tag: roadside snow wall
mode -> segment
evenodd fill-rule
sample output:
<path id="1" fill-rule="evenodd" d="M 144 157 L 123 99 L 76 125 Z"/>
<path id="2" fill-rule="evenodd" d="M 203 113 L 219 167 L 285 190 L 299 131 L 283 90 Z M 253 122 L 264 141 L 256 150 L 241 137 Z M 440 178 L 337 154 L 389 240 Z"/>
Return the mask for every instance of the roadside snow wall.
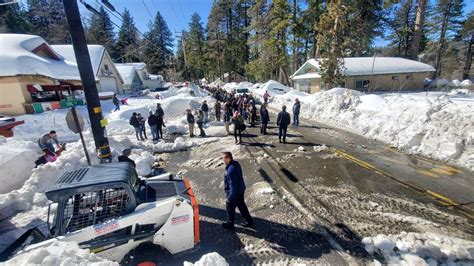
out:
<path id="1" fill-rule="evenodd" d="M 420 95 L 400 94 L 391 94 L 386 96 L 367 94 L 343 88 L 336 88 L 311 95 L 291 92 L 275 97 L 270 105 L 276 109 L 280 109 L 282 105 L 287 105 L 290 111 L 296 97 L 302 102 L 301 116 L 307 119 L 320 122 L 350 131 L 368 138 L 379 140 L 410 153 L 414 153 L 453 163 L 462 167 L 474 170 L 474 101 L 458 102 L 451 101 L 447 96 L 433 97 L 424 97 Z"/>

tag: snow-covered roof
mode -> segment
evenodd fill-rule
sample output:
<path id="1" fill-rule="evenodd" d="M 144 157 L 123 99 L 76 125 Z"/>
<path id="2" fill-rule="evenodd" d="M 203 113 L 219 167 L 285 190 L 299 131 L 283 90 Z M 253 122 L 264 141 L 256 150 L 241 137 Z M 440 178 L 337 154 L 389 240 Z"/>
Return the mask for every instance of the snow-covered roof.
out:
<path id="1" fill-rule="evenodd" d="M 395 57 L 351 57 L 347 58 L 344 58 L 344 64 L 343 75 L 348 76 L 355 76 L 368 75 L 405 73 L 428 72 L 432 72 L 436 70 L 433 67 L 427 64 L 420 62 L 403 58 Z M 305 69 L 312 68 L 319 70 L 319 59 L 309 59 L 306 63 L 295 72 L 292 77 L 294 79 L 301 75 L 306 74 Z"/>
<path id="2" fill-rule="evenodd" d="M 88 48 L 92 66 L 94 73 L 96 77 L 98 76 L 100 67 L 105 51 L 105 47 L 101 45 L 88 45 Z M 50 45 L 54 50 L 66 59 L 66 61 L 71 63 L 77 66 L 74 50 L 72 45 Z M 79 77 L 79 73 L 77 69 L 77 74 Z"/>
<path id="3" fill-rule="evenodd" d="M 136 71 L 135 67 L 131 65 L 126 65 L 116 64 L 116 67 L 121 77 L 124 82 L 124 85 L 131 85 L 133 82 Z"/>
<path id="4" fill-rule="evenodd" d="M 311 72 L 313 73 L 308 73 L 300 75 L 295 76 L 292 78 L 293 80 L 308 79 L 321 78 L 321 75 L 315 72 Z"/>
<path id="5" fill-rule="evenodd" d="M 1 46 L 0 53 L 0 76 L 35 75 L 40 75 L 63 80 L 80 80 L 76 63 L 67 60 L 58 53 L 42 38 L 36 35 L 14 34 L 0 34 L 0 42 Z M 35 51 L 40 47 L 52 53 L 53 57 L 49 57 Z"/>

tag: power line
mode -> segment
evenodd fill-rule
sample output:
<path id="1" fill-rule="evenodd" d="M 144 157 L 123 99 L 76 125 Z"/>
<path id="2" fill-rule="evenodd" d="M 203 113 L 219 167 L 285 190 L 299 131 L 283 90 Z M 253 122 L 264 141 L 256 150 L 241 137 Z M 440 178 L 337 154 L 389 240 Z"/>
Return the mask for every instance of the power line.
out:
<path id="1" fill-rule="evenodd" d="M 145 2 L 146 1 L 142 0 L 143 5 L 147 11 L 149 15 L 151 20 L 153 20 L 153 16 L 145 3 Z"/>

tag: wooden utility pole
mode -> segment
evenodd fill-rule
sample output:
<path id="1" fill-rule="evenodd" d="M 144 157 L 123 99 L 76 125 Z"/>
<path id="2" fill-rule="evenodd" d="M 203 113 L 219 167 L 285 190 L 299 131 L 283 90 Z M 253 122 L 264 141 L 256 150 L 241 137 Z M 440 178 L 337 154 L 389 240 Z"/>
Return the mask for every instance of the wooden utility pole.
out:
<path id="1" fill-rule="evenodd" d="M 185 37 L 185 32 L 183 29 L 180 34 L 182 35 L 177 37 L 181 37 L 181 42 L 183 51 L 184 63 L 185 67 L 184 71 L 184 75 L 185 81 L 189 81 L 188 71 L 187 56 L 186 52 Z M 178 34 L 180 33 L 178 32 L 174 32 Z"/>

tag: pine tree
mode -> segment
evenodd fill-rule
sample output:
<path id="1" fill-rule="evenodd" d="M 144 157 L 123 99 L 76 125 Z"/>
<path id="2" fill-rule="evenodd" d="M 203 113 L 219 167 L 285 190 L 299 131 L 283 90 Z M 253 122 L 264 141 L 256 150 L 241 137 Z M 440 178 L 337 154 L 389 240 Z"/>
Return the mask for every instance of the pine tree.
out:
<path id="1" fill-rule="evenodd" d="M 28 0 L 28 12 L 27 16 L 31 26 L 31 33 L 43 37 L 49 44 L 67 44 L 71 42 L 68 26 L 64 11 L 62 0 Z"/>
<path id="2" fill-rule="evenodd" d="M 131 16 L 129 10 L 125 9 L 122 15 L 122 24 L 118 36 L 118 40 L 115 46 L 115 51 L 116 59 L 120 62 L 135 62 L 139 61 L 139 47 L 139 43 L 138 32 L 136 28 L 132 17 Z"/>
<path id="3" fill-rule="evenodd" d="M 221 77 L 224 73 L 224 47 L 226 46 L 225 37 L 223 18 L 222 5 L 220 5 L 218 1 L 214 1 L 211 8 L 206 27 L 207 31 L 207 41 L 205 45 L 205 58 L 207 73 L 208 73 L 207 78 L 210 79 L 214 79 L 217 77 Z"/>
<path id="4" fill-rule="evenodd" d="M 424 22 L 427 2 L 426 0 L 418 0 L 418 7 L 417 7 L 415 23 L 413 33 L 413 40 L 411 45 L 411 49 L 410 58 L 414 60 L 417 60 L 420 49 L 422 38 L 424 26 Z"/>
<path id="5" fill-rule="evenodd" d="M 291 15 L 290 8 L 289 4 L 287 0 L 274 0 L 271 7 L 269 11 L 270 23 L 270 27 L 269 38 L 266 42 L 268 48 L 274 54 L 272 62 L 279 82 L 283 84 L 289 84 L 288 76 L 286 68 L 287 68 L 289 60 L 287 50 L 287 43 L 288 31 L 290 23 Z"/>
<path id="6" fill-rule="evenodd" d="M 371 45 L 375 37 L 382 34 L 380 26 L 383 14 L 382 9 L 382 1 L 376 0 L 355 0 L 353 3 L 348 5 L 348 12 L 351 14 L 348 21 L 351 35 L 346 37 L 351 41 L 351 48 L 349 54 L 351 56 L 363 56 L 369 54 L 371 47 Z"/>
<path id="7" fill-rule="evenodd" d="M 0 32 L 5 33 L 29 33 L 31 25 L 29 23 L 26 18 L 27 11 L 25 11 L 20 3 L 16 4 L 0 5 L 0 26 Z"/>
<path id="8" fill-rule="evenodd" d="M 318 48 L 317 42 L 318 24 L 321 16 L 324 10 L 322 3 L 322 0 L 307 0 L 307 10 L 303 11 L 302 20 L 303 26 L 302 33 L 302 37 L 305 41 L 304 50 L 304 61 L 307 61 L 309 57 L 313 58 L 317 58 L 317 46 Z"/>
<path id="9" fill-rule="evenodd" d="M 205 30 L 199 14 L 194 13 L 191 18 L 189 25 L 189 32 L 186 36 L 185 42 L 186 52 L 190 77 L 193 80 L 197 80 L 203 78 L 205 75 L 205 70 L 204 43 L 206 39 L 205 34 Z"/>
<path id="10" fill-rule="evenodd" d="M 415 6 L 413 0 L 403 0 L 399 2 L 401 3 L 394 4 L 391 11 L 392 15 L 388 20 L 389 35 L 388 37 L 391 41 L 390 45 L 396 49 L 395 56 L 409 57 L 410 53 L 410 49 L 412 46 L 413 34 L 415 19 Z"/>
<path id="11" fill-rule="evenodd" d="M 143 58 L 147 66 L 148 71 L 152 73 L 157 73 L 165 75 L 165 69 L 169 66 L 170 62 L 170 58 L 172 55 L 173 39 L 172 34 L 167 25 L 166 22 L 161 15 L 160 12 L 157 12 L 154 22 L 149 24 L 149 31 L 145 35 L 145 40 L 143 41 L 144 47 Z"/>
<path id="12" fill-rule="evenodd" d="M 473 53 L 472 49 L 474 44 L 474 12 L 471 12 L 468 16 L 468 18 L 463 22 L 463 26 L 459 33 L 459 38 L 468 44 L 465 50 L 464 65 L 463 70 L 462 79 L 468 79 L 471 71 Z"/>
<path id="13" fill-rule="evenodd" d="M 350 41 L 348 36 L 351 36 L 349 24 L 349 8 L 348 1 L 342 0 L 335 0 L 328 3 L 326 11 L 321 18 L 318 24 L 318 28 L 319 30 L 317 40 L 320 51 L 320 63 L 321 77 L 324 83 L 329 87 L 338 86 L 342 86 L 344 82 L 343 71 L 343 59 L 346 54 L 346 52 L 350 47 Z"/>
<path id="14" fill-rule="evenodd" d="M 88 43 L 93 44 L 99 44 L 104 46 L 109 53 L 114 57 L 115 34 L 113 25 L 108 14 L 105 9 L 101 6 L 99 10 L 100 15 L 93 13 L 90 20 L 90 23 L 87 28 L 87 39 Z"/>
<path id="15" fill-rule="evenodd" d="M 446 38 L 451 38 L 456 31 L 458 31 L 461 25 L 461 20 L 463 13 L 462 13 L 464 4 L 462 0 L 438 0 L 435 6 L 435 10 L 434 14 L 432 18 L 434 23 L 433 26 L 433 30 L 437 32 L 439 37 L 437 44 L 437 50 L 435 62 L 435 68 L 436 70 L 432 78 L 436 78 L 440 76 L 443 68 L 442 59 L 447 47 L 446 42 Z"/>

